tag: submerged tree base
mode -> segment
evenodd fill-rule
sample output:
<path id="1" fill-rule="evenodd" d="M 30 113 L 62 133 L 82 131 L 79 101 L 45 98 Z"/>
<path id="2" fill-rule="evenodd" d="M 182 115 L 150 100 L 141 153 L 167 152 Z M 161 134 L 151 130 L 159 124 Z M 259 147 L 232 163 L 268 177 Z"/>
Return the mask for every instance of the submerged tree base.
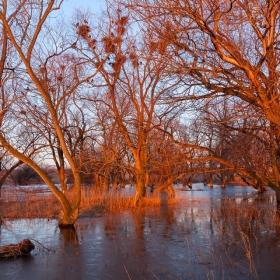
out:
<path id="1" fill-rule="evenodd" d="M 74 225 L 75 224 L 67 224 L 59 222 L 58 226 L 60 227 L 58 228 L 62 228 L 73 229 L 75 228 Z"/>
<path id="2" fill-rule="evenodd" d="M 62 211 L 61 211 L 59 219 L 59 227 L 70 228 L 72 228 L 74 225 L 79 215 L 79 212 L 77 208 L 76 210 L 72 210 L 69 214 Z"/>

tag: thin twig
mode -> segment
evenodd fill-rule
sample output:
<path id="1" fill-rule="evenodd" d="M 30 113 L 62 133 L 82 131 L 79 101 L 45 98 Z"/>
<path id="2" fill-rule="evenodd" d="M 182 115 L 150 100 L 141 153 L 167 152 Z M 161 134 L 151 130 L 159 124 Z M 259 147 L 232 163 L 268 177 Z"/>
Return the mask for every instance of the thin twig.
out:
<path id="1" fill-rule="evenodd" d="M 41 243 L 38 241 L 34 239 L 29 239 L 35 241 L 36 242 L 40 245 L 45 249 L 48 251 L 56 252 L 54 251 L 56 250 L 50 249 L 46 247 Z"/>
<path id="2" fill-rule="evenodd" d="M 124 266 L 125 270 L 130 280 L 131 280 L 131 278 L 125 266 L 124 264 Z"/>

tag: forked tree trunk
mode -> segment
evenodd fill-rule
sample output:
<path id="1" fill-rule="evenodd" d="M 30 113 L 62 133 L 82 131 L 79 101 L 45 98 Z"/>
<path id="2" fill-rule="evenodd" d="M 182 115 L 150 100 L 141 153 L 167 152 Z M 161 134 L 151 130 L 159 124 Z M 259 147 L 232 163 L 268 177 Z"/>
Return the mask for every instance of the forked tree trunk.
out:
<path id="1" fill-rule="evenodd" d="M 173 187 L 172 186 L 172 181 L 173 181 L 171 178 L 169 179 L 161 185 L 157 187 L 153 193 L 154 198 L 160 191 L 161 191 L 165 189 L 167 189 L 169 192 L 172 198 L 176 197 L 175 196 L 175 192 Z"/>
<path id="2" fill-rule="evenodd" d="M 64 168 L 62 165 L 59 170 L 58 168 L 59 183 L 60 181 L 61 188 L 63 193 L 65 193 L 67 189 L 67 179 L 65 179 L 65 173 Z"/>
<path id="3" fill-rule="evenodd" d="M 172 198 L 176 197 L 175 196 L 175 192 L 173 187 L 170 183 L 167 188 L 167 189 L 169 192 Z"/>
<path id="4" fill-rule="evenodd" d="M 169 192 L 171 197 L 173 198 L 175 197 L 175 193 L 174 189 L 170 183 L 166 183 L 168 184 L 164 184 L 159 186 L 155 189 L 153 193 L 153 197 L 157 196 L 159 192 L 165 190 L 166 188 Z"/>
<path id="5" fill-rule="evenodd" d="M 78 217 L 79 213 L 79 209 L 75 208 L 69 211 L 65 211 L 61 210 L 61 212 L 59 216 L 59 226 L 62 227 L 72 227 L 76 221 Z"/>

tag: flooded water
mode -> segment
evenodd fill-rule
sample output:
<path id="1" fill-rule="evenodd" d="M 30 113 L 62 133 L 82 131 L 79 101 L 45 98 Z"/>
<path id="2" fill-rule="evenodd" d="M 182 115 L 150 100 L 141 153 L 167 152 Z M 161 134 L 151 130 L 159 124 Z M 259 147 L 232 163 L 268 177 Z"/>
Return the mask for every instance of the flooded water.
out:
<path id="1" fill-rule="evenodd" d="M 160 279 L 279 279 L 280 273 L 279 259 L 280 255 L 280 226 L 275 222 L 277 218 L 274 192 L 269 190 L 261 196 L 253 189 L 249 187 L 228 187 L 222 190 L 218 185 L 211 189 L 200 184 L 195 184 L 192 190 L 176 190 L 178 196 L 188 198 L 185 203 L 181 203 L 175 206 L 167 206 L 163 204 L 160 208 L 117 214 L 110 214 L 95 218 L 79 218 L 74 229 L 59 229 L 56 220 L 41 219 L 4 221 L 1 226 L 0 233 L 0 246 L 21 241 L 26 238 L 30 239 L 36 246 L 30 257 L 16 259 L 0 260 L 0 279 Z"/>

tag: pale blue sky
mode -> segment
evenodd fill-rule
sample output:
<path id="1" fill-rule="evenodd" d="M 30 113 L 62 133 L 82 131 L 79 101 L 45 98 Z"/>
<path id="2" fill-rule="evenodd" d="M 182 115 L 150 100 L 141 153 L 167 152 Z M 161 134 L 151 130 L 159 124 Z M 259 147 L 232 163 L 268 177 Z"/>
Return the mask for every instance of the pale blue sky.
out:
<path id="1" fill-rule="evenodd" d="M 71 16 L 73 14 L 74 10 L 78 8 L 79 9 L 85 10 L 89 8 L 93 13 L 100 12 L 103 6 L 104 9 L 105 5 L 105 0 L 65 0 L 62 5 L 62 9 L 63 13 L 67 14 L 67 16 Z"/>

